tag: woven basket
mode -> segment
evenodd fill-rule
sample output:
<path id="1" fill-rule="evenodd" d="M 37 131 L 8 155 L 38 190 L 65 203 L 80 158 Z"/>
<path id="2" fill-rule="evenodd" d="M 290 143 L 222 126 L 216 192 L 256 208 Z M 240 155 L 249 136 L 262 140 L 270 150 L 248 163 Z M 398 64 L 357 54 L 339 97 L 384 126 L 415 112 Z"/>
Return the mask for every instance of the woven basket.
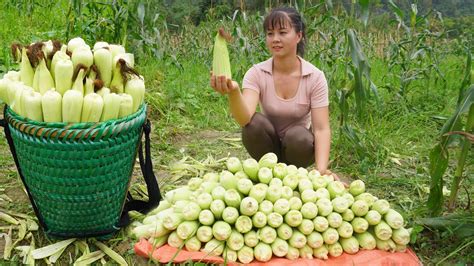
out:
<path id="1" fill-rule="evenodd" d="M 66 123 L 48 123 L 32 121 L 19 116 L 8 107 L 5 113 L 5 118 L 8 123 L 25 186 L 29 192 L 32 204 L 36 205 L 38 218 L 43 221 L 45 231 L 47 235 L 55 237 L 78 237 L 96 235 L 115 231 L 125 202 L 139 143 L 141 139 L 143 125 L 146 119 L 146 108 L 144 104 L 137 112 L 125 118 L 98 123 L 80 123 L 67 125 Z"/>

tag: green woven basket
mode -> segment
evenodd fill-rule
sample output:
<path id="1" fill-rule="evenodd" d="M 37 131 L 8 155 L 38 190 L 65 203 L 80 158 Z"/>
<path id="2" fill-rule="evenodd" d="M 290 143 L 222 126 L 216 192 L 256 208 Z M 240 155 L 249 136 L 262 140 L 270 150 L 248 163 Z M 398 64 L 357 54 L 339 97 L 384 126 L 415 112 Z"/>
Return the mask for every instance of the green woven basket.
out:
<path id="1" fill-rule="evenodd" d="M 142 127 L 146 119 L 146 108 L 144 104 L 137 112 L 125 118 L 98 123 L 82 123 L 72 124 L 35 122 L 19 116 L 8 107 L 5 113 L 5 118 L 10 129 L 19 166 L 23 175 L 25 185 L 30 194 L 30 198 L 36 206 L 38 218 L 42 220 L 47 234 L 54 237 L 78 237 L 96 235 L 101 235 L 105 232 L 112 232 L 116 230 L 126 198 L 136 156 L 142 133 Z"/>

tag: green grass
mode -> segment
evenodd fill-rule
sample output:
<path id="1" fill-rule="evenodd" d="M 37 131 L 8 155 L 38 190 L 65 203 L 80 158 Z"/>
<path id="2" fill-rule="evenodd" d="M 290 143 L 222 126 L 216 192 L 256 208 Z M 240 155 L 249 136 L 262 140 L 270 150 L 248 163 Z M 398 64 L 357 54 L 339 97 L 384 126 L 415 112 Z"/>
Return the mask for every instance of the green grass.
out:
<path id="1" fill-rule="evenodd" d="M 440 69 L 445 74 L 446 86 L 440 81 L 421 79 L 413 82 L 403 99 L 396 93 L 400 83 L 393 74 L 401 69 L 388 70 L 387 62 L 377 59 L 371 59 L 372 77 L 378 86 L 383 105 L 378 108 L 372 101 L 362 119 L 358 119 L 353 115 L 349 116 L 350 125 L 356 130 L 367 151 L 365 158 L 356 154 L 351 144 L 340 135 L 338 122 L 339 112 L 336 103 L 336 84 L 330 87 L 332 138 L 331 169 L 340 175 L 364 180 L 369 191 L 380 198 L 387 198 L 407 219 L 409 227 L 415 225 L 416 220 L 425 215 L 423 208 L 428 195 L 423 186 L 429 186 L 428 155 L 437 140 L 438 134 L 446 118 L 453 113 L 462 76 L 462 69 L 465 59 L 460 55 L 448 54 L 442 58 Z M 142 56 L 138 62 L 138 71 L 145 77 L 147 88 L 146 100 L 150 108 L 150 117 L 152 121 L 152 152 L 155 173 L 160 180 L 166 180 L 170 182 L 164 189 L 184 183 L 191 174 L 173 172 L 172 165 L 187 155 L 201 162 L 210 156 L 217 159 L 233 155 L 243 159 L 248 157 L 240 141 L 240 129 L 228 112 L 227 99 L 212 91 L 208 84 L 209 80 L 210 52 L 202 48 L 212 37 L 201 35 L 209 30 L 197 30 L 194 39 L 185 41 L 186 53 L 176 48 L 179 65 L 169 58 L 162 60 L 149 56 Z M 16 41 L 27 43 L 41 39 L 62 38 L 65 31 L 67 2 L 63 1 L 49 9 L 38 8 L 29 16 L 10 9 L 0 13 L 0 71 L 5 71 L 1 67 L 16 67 L 8 64 L 9 43 Z M 453 252 L 457 253 L 444 263 L 465 263 L 473 261 L 474 250 L 472 245 L 458 252 L 461 242 L 453 236 L 440 232 L 425 230 L 412 246 L 424 264 L 434 264 Z M 16 200 L 0 207 L 34 215 L 24 192 L 4 137 L 0 137 L 0 187 L 6 195 Z M 132 242 L 123 231 L 107 243 L 133 264 L 147 264 L 147 260 L 136 258 L 131 248 Z M 465 182 L 466 190 L 460 190 L 459 201 L 463 207 L 473 202 L 468 196 L 474 193 L 471 183 Z M 237 77 L 241 78 L 253 59 L 238 58 Z M 139 168 L 134 171 L 132 190 L 137 190 L 137 184 L 143 184 Z M 34 235 L 37 246 L 47 245 L 48 241 L 40 231 Z M 452 177 L 453 161 L 445 178 L 448 187 Z M 334 75 L 342 78 L 343 65 L 339 65 Z M 329 73 L 329 65 L 317 66 Z M 474 172 L 471 164 L 466 172 Z M 1 1 L 0 7 L 4 7 L 7 2 Z"/>

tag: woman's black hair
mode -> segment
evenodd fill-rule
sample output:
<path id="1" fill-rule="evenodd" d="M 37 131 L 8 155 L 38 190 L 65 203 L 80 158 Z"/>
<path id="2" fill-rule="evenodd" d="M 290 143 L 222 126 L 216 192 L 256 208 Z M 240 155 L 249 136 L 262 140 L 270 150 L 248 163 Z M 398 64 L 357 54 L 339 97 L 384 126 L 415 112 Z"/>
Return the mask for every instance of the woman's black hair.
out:
<path id="1" fill-rule="evenodd" d="M 274 9 L 268 14 L 263 23 L 263 27 L 265 32 L 269 30 L 274 29 L 277 24 L 281 28 L 285 26 L 285 24 L 289 21 L 297 33 L 300 32 L 302 33 L 302 37 L 300 41 L 297 45 L 297 53 L 302 57 L 304 57 L 306 36 L 305 31 L 305 25 L 303 21 L 302 17 L 298 11 L 294 8 L 290 7 L 279 7 Z"/>

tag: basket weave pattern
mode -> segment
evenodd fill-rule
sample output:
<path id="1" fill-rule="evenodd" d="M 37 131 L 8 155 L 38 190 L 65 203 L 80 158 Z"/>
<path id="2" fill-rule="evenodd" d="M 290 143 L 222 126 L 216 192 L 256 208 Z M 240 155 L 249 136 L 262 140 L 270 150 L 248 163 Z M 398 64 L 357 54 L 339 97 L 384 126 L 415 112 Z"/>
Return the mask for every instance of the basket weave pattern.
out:
<path id="1" fill-rule="evenodd" d="M 142 131 L 142 126 L 146 119 L 146 107 L 144 104 L 139 111 L 125 118 L 98 123 L 80 123 L 69 125 L 62 123 L 42 123 L 28 120 L 15 114 L 12 110 L 8 109 L 6 115 L 20 166 L 27 186 L 47 228 L 47 234 L 61 235 L 65 237 L 74 237 L 113 229 L 120 217 L 125 200 Z"/>

